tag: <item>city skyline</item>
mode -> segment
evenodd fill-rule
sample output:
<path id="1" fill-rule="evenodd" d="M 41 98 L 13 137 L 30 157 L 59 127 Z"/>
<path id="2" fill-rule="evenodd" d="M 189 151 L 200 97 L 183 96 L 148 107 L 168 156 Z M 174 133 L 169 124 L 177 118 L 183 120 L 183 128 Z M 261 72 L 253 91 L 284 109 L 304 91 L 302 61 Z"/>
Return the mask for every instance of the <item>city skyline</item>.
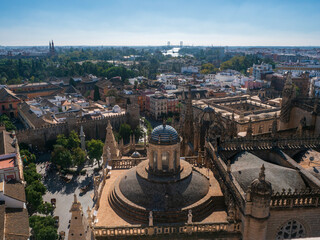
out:
<path id="1" fill-rule="evenodd" d="M 165 45 L 169 40 L 172 45 L 178 45 L 182 40 L 184 45 L 211 46 L 320 46 L 320 30 L 316 24 L 320 16 L 319 10 L 320 3 L 314 0 L 304 1 L 270 1 L 266 2 L 258 1 L 246 1 L 232 0 L 225 2 L 203 0 L 197 1 L 197 5 L 192 1 L 156 1 L 148 2 L 140 0 L 129 1 L 125 0 L 117 1 L 97 1 L 93 4 L 89 1 L 70 1 L 66 2 L 58 1 L 52 2 L 35 0 L 27 2 L 19 1 L 3 1 L 0 11 L 0 46 L 38 46 L 47 45 L 52 38 L 57 46 L 73 46 L 77 45 L 98 46 L 104 45 L 111 46 L 158 46 Z"/>

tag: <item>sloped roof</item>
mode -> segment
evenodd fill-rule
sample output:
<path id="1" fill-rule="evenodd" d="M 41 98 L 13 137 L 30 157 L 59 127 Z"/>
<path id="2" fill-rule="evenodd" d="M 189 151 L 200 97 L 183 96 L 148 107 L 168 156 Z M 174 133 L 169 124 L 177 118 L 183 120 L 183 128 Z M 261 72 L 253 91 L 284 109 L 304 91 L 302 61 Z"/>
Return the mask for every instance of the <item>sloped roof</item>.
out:
<path id="1" fill-rule="evenodd" d="M 14 139 L 8 131 L 3 130 L 1 131 L 0 132 L 0 155 L 4 154 L 8 154 L 16 152 L 15 151 L 15 145 L 13 144 Z"/>
<path id="2" fill-rule="evenodd" d="M 6 210 L 5 233 L 5 239 L 8 240 L 25 240 L 29 239 L 29 223 L 28 214 L 26 209 L 11 208 L 7 208 Z"/>
<path id="3" fill-rule="evenodd" d="M 294 169 L 289 168 L 277 165 L 263 160 L 249 152 L 241 152 L 235 156 L 231 163 L 231 171 L 233 175 L 239 183 L 243 190 L 246 191 L 251 184 L 252 181 L 258 178 L 261 167 L 264 163 L 265 169 L 266 180 L 272 184 L 272 189 L 276 192 L 282 192 L 282 189 L 287 189 L 291 188 L 292 190 L 297 189 L 299 190 L 307 188 L 302 178 L 298 172 Z"/>
<path id="4" fill-rule="evenodd" d="M 5 183 L 4 188 L 4 195 L 5 195 L 11 198 L 24 202 L 26 202 L 25 190 L 24 185 L 20 182 L 14 179 L 11 180 Z"/>
<path id="5" fill-rule="evenodd" d="M 35 126 L 39 127 L 44 125 L 47 123 L 40 117 L 39 117 L 34 113 L 30 110 L 30 105 L 25 102 L 24 102 L 19 105 L 20 110 L 31 123 Z"/>
<path id="6" fill-rule="evenodd" d="M 79 94 L 80 92 L 80 91 L 76 89 L 73 85 L 69 85 L 66 89 L 65 87 L 64 93 L 69 94 Z"/>
<path id="7" fill-rule="evenodd" d="M 15 93 L 14 93 L 10 90 L 4 87 L 5 88 L 1 88 L 0 91 L 0 101 L 4 101 L 17 100 L 19 101 L 20 100 L 16 95 Z"/>

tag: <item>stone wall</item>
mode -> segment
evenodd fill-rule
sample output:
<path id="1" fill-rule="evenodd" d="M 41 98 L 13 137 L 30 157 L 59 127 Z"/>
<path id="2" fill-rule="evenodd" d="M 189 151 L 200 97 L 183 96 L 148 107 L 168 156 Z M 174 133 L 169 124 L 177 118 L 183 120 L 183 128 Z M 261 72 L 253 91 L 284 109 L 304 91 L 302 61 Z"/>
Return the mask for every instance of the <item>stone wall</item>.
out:
<path id="1" fill-rule="evenodd" d="M 46 126 L 39 128 L 32 129 L 18 130 L 16 133 L 19 143 L 31 144 L 39 149 L 45 149 L 47 141 L 51 141 L 55 140 L 58 134 L 62 134 L 67 135 L 73 130 L 80 133 L 80 128 L 82 125 L 87 140 L 93 139 L 99 139 L 104 140 L 106 135 L 106 129 L 109 119 L 114 130 L 118 130 L 121 124 L 127 122 L 128 115 L 124 113 L 111 116 L 94 120 L 75 121 Z"/>
<path id="2" fill-rule="evenodd" d="M 306 126 L 311 126 L 312 124 L 312 115 L 309 109 L 305 109 L 298 107 L 293 107 L 290 113 L 290 121 L 287 123 L 280 122 L 280 130 L 295 128 L 296 128 L 299 126 L 301 118 L 306 117 Z M 317 115 L 316 120 L 315 130 L 314 131 L 316 136 L 318 136 L 320 133 L 320 116 Z"/>
<path id="3" fill-rule="evenodd" d="M 320 222 L 320 208 L 294 208 L 282 210 L 278 209 L 274 209 L 270 211 L 270 217 L 268 221 L 267 234 L 266 239 L 276 239 L 276 236 L 281 227 L 286 224 L 290 220 L 295 220 L 299 222 L 304 226 L 306 233 L 306 237 L 316 237 L 320 236 L 320 230 L 319 226 Z"/>

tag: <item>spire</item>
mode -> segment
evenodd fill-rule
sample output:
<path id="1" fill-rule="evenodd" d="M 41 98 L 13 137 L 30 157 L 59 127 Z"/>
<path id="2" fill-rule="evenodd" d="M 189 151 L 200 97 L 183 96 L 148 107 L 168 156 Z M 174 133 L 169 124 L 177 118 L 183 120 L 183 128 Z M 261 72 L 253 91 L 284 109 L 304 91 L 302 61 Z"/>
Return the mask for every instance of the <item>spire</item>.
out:
<path id="1" fill-rule="evenodd" d="M 107 157 L 107 150 L 109 146 L 111 154 L 111 159 L 117 159 L 120 157 L 120 153 L 117 142 L 116 141 L 113 133 L 111 123 L 109 119 L 108 122 L 106 130 L 106 134 L 105 143 L 103 149 L 103 165 L 106 165 Z"/>
<path id="2" fill-rule="evenodd" d="M 74 196 L 74 203 L 75 203 L 79 202 L 77 201 L 77 197 L 75 193 Z"/>
<path id="3" fill-rule="evenodd" d="M 292 73 L 291 72 L 287 72 L 287 76 L 286 80 L 285 85 L 290 86 L 292 85 Z"/>
<path id="4" fill-rule="evenodd" d="M 265 181 L 265 168 L 263 163 L 262 166 L 260 170 L 259 177 L 259 181 Z"/>
<path id="5" fill-rule="evenodd" d="M 112 126 L 110 120 L 108 120 L 108 122 L 107 129 L 111 129 L 112 131 Z"/>

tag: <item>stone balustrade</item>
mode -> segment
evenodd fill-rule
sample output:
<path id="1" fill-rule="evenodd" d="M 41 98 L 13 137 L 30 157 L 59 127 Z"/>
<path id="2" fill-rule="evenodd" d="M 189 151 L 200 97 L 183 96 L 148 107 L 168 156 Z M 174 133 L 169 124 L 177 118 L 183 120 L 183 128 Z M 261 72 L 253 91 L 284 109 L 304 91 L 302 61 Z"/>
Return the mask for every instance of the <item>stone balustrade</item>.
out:
<path id="1" fill-rule="evenodd" d="M 318 207 L 319 203 L 320 194 L 320 190 L 312 190 L 308 189 L 300 190 L 301 191 L 296 190 L 292 192 L 290 188 L 288 191 L 284 190 L 280 193 L 278 192 L 273 194 L 271 198 L 270 207 L 273 208 L 284 208 L 305 207 Z"/>
<path id="2" fill-rule="evenodd" d="M 277 138 L 264 138 L 258 140 L 254 138 L 238 138 L 230 140 L 226 140 L 221 143 L 219 150 L 225 151 L 246 150 L 257 150 L 270 149 L 274 147 L 278 147 L 281 149 L 297 149 L 302 147 L 306 147 L 310 148 L 319 147 L 320 145 L 320 138 L 312 137 Z"/>
<path id="3" fill-rule="evenodd" d="M 128 169 L 134 167 L 140 163 L 141 162 L 145 160 L 147 160 L 147 158 L 142 158 L 132 159 L 128 158 L 130 159 L 122 159 L 118 160 L 114 159 L 112 161 L 112 169 Z"/>
<path id="4" fill-rule="evenodd" d="M 178 225 L 174 224 L 165 226 L 153 226 L 151 227 L 139 225 L 127 226 L 102 227 L 94 227 L 95 237 L 108 237 L 115 236 L 119 237 L 123 236 L 124 237 L 137 236 L 150 235 L 148 236 L 154 235 L 158 235 L 175 234 L 173 233 L 182 234 L 204 233 L 217 232 L 240 233 L 241 223 L 228 223 L 197 223 Z"/>

